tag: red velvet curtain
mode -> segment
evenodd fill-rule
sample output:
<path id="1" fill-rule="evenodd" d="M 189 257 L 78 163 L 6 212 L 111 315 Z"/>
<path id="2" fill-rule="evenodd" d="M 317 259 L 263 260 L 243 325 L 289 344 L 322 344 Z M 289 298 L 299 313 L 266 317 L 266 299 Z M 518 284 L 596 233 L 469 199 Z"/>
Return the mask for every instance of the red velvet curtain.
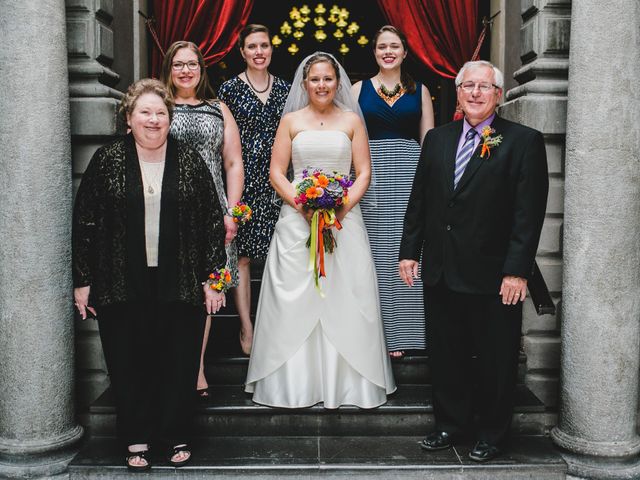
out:
<path id="1" fill-rule="evenodd" d="M 173 42 L 180 40 L 188 40 L 198 45 L 203 54 L 207 66 L 214 64 L 224 57 L 234 46 L 240 31 L 246 26 L 248 18 L 253 6 L 253 0 L 153 0 L 154 14 L 159 43 L 164 53 Z M 153 77 L 159 77 L 163 54 L 154 46 L 152 54 L 152 73 Z"/>
<path id="2" fill-rule="evenodd" d="M 462 65 L 471 59 L 478 40 L 478 0 L 405 0 L 401 2 L 394 0 L 378 0 L 379 5 L 389 22 L 400 30 L 406 35 L 410 49 L 417 59 L 434 72 L 446 78 L 454 78 Z"/>

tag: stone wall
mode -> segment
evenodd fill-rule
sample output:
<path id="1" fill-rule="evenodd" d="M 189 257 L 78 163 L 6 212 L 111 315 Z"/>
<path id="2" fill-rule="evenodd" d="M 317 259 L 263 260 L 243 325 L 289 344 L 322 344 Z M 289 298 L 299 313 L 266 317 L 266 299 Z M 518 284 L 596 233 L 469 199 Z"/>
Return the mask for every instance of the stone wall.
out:
<path id="1" fill-rule="evenodd" d="M 67 20 L 72 144 L 74 193 L 91 157 L 97 148 L 107 143 L 114 138 L 118 131 L 117 109 L 122 92 L 131 83 L 146 74 L 146 33 L 138 10 L 146 11 L 146 0 L 66 0 L 66 16 Z M 108 384 L 108 380 L 96 320 L 76 321 L 77 378 L 76 383 L 78 406 L 82 408 L 90 403 L 102 393 Z"/>
<path id="2" fill-rule="evenodd" d="M 506 95 L 506 102 L 500 109 L 500 115 L 540 130 L 544 134 L 549 168 L 549 193 L 546 216 L 539 247 L 537 260 L 557 307 L 558 315 L 538 316 L 530 299 L 525 304 L 523 327 L 523 344 L 527 360 L 526 385 L 548 406 L 557 406 L 560 351 L 560 308 L 562 284 L 562 237 L 564 181 L 564 150 L 566 130 L 566 119 L 569 55 L 569 41 L 571 4 L 570 0 L 521 0 L 520 58 L 523 66 L 513 74 L 519 85 L 509 90 Z"/>

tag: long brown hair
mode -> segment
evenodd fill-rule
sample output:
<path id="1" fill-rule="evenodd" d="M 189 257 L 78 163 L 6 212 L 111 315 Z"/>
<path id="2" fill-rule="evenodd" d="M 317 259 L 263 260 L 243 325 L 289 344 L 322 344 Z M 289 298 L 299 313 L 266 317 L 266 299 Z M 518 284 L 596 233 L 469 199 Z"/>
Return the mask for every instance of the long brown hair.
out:
<path id="1" fill-rule="evenodd" d="M 376 50 L 379 36 L 383 33 L 388 32 L 397 36 L 400 40 L 405 51 L 405 52 L 409 52 L 406 36 L 397 28 L 391 25 L 385 25 L 376 32 L 372 44 L 374 52 Z M 402 86 L 407 93 L 412 94 L 416 92 L 416 84 L 412 77 L 401 67 L 401 82 Z"/>
<path id="2" fill-rule="evenodd" d="M 200 100 L 215 99 L 216 95 L 210 84 L 205 66 L 204 58 L 199 48 L 193 42 L 185 41 L 177 41 L 172 44 L 167 51 L 163 60 L 161 71 L 160 79 L 165 85 L 171 96 L 175 98 L 176 88 L 173 83 L 171 74 L 173 59 L 179 49 L 187 48 L 194 52 L 197 56 L 200 67 L 200 80 L 196 88 L 195 96 Z"/>

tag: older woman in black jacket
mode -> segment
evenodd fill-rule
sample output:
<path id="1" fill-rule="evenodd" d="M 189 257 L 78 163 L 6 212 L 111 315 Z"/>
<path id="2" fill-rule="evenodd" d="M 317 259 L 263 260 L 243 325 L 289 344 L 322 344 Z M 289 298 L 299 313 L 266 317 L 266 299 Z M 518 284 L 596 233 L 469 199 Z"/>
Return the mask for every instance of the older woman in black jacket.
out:
<path id="1" fill-rule="evenodd" d="M 153 439 L 170 446 L 169 463 L 181 467 L 191 456 L 187 440 L 194 399 L 193 386 L 196 381 L 205 316 L 203 302 L 208 313 L 215 313 L 225 303 L 224 282 L 215 279 L 225 265 L 223 216 L 208 169 L 196 151 L 167 137 L 173 104 L 164 86 L 156 80 L 144 79 L 133 84 L 123 98 L 121 107 L 131 133 L 97 150 L 87 168 L 78 191 L 74 209 L 73 242 L 74 300 L 81 316 L 86 319 L 87 311 L 98 316 L 99 329 L 116 403 L 118 438 L 127 447 L 126 464 L 131 470 L 143 470 L 151 467 L 146 454 Z"/>

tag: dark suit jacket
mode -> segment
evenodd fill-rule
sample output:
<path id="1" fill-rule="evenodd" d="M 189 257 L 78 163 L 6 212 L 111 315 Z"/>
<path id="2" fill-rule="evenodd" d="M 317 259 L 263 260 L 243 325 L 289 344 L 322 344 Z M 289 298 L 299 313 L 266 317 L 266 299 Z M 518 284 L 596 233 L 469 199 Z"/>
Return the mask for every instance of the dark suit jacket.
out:
<path id="1" fill-rule="evenodd" d="M 545 212 L 548 189 L 548 178 L 545 148 L 542 134 L 535 130 L 496 116 L 492 124 L 496 135 L 503 135 L 502 143 L 492 148 L 489 155 L 481 158 L 479 144 L 455 191 L 452 186 L 457 145 L 462 131 L 462 119 L 431 130 L 425 138 L 405 217 L 399 258 L 419 260 L 422 250 L 422 277 L 425 285 L 435 285 L 443 276 L 448 287 L 454 291 L 473 294 L 497 294 L 503 277 L 513 275 L 527 278 L 531 275 Z"/>

